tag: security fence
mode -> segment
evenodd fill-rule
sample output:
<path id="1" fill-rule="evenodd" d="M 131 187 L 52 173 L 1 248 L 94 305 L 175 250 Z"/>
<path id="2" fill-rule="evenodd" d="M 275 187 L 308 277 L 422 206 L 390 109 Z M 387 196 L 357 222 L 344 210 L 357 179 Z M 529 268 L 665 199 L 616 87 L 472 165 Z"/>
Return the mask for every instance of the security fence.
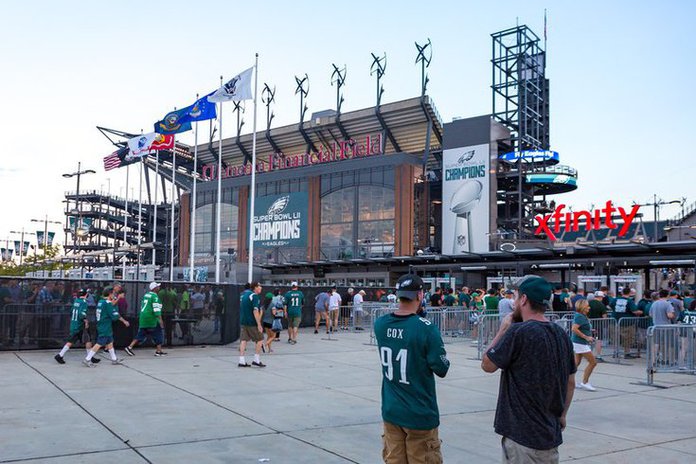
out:
<path id="1" fill-rule="evenodd" d="M 52 279 L 12 279 L 0 278 L 0 294 L 5 296 L 0 303 L 0 350 L 52 349 L 61 347 L 69 334 L 72 303 L 79 289 L 88 290 L 87 298 L 89 326 L 87 330 L 92 340 L 96 339 L 96 307 L 104 289 L 113 286 L 114 282 Z M 162 314 L 166 345 L 230 343 L 239 337 L 239 314 L 237 310 L 240 287 L 227 285 L 207 285 L 163 282 L 159 295 L 163 305 Z M 122 316 L 131 323 L 129 328 L 118 322 L 114 324 L 114 340 L 117 347 L 126 346 L 136 333 L 141 299 L 148 290 L 148 282 L 129 282 L 120 284 L 125 291 L 120 311 Z"/>
<path id="2" fill-rule="evenodd" d="M 654 373 L 680 373 L 696 375 L 696 368 L 694 359 L 696 347 L 696 325 L 654 325 L 647 329 L 647 384 L 652 385 L 654 381 Z"/>

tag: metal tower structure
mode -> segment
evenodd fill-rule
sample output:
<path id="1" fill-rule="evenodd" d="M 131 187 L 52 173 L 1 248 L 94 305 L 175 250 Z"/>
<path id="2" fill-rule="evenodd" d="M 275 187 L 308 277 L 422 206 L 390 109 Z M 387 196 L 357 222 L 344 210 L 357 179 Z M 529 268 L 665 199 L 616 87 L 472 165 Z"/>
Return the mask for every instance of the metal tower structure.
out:
<path id="1" fill-rule="evenodd" d="M 534 185 L 527 181 L 529 173 L 547 170 L 548 163 L 544 160 L 539 163 L 534 159 L 521 155 L 527 150 L 549 150 L 549 82 L 545 75 L 546 53 L 541 44 L 540 39 L 526 24 L 492 34 L 492 117 L 498 122 L 506 126 L 511 132 L 510 146 L 512 151 L 518 154 L 513 163 L 506 163 L 506 177 L 516 177 L 516 188 L 507 191 L 499 201 L 504 210 L 499 213 L 499 225 L 504 231 L 513 233 L 518 239 L 531 238 L 533 231 L 533 219 L 537 204 L 546 200 L 535 201 L 535 195 L 544 195 L 544 192 L 536 192 Z"/>

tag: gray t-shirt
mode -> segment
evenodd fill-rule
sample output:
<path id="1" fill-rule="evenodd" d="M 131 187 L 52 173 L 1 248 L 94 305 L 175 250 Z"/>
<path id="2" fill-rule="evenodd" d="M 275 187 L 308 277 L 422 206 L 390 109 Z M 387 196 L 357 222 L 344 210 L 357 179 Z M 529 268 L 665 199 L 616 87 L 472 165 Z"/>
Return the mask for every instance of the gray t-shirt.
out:
<path id="1" fill-rule="evenodd" d="M 669 301 L 665 300 L 658 300 L 653 302 L 650 308 L 650 316 L 652 317 L 654 325 L 665 325 L 672 324 L 672 320 L 668 318 L 667 313 L 674 313 L 674 307 Z"/>
<path id="2" fill-rule="evenodd" d="M 507 315 L 513 312 L 513 300 L 509 298 L 505 298 L 501 300 L 500 301 L 498 305 L 498 311 L 501 319 Z"/>
<path id="3" fill-rule="evenodd" d="M 315 301 L 316 301 L 315 306 L 315 310 L 320 311 L 322 312 L 327 310 L 327 308 L 329 301 L 330 297 L 328 293 L 327 292 L 323 292 L 319 294 L 318 294 Z"/>
<path id="4" fill-rule="evenodd" d="M 576 373 L 572 344 L 568 335 L 563 329 L 554 323 L 535 321 L 527 321 L 519 323 L 513 323 L 497 344 L 490 349 L 487 354 L 490 360 L 502 371 L 494 426 L 497 433 L 527 447 L 540 450 L 547 450 L 559 446 L 562 442 L 560 418 L 564 411 L 569 377 Z"/>

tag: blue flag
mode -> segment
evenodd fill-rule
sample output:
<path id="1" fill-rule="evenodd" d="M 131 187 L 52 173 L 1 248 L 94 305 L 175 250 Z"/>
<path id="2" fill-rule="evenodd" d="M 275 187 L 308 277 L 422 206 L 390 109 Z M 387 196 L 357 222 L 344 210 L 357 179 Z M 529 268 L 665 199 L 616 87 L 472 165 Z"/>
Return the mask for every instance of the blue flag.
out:
<path id="1" fill-rule="evenodd" d="M 215 103 L 211 103 L 208 99 L 209 94 L 199 99 L 192 105 L 182 110 L 187 112 L 179 121 L 183 123 L 188 122 L 193 122 L 214 119 L 217 117 Z"/>
<path id="2" fill-rule="evenodd" d="M 162 120 L 154 124 L 154 131 L 161 134 L 168 135 L 179 133 L 191 130 L 191 125 L 190 120 L 187 120 L 188 116 L 193 105 L 192 106 L 168 113 Z"/>

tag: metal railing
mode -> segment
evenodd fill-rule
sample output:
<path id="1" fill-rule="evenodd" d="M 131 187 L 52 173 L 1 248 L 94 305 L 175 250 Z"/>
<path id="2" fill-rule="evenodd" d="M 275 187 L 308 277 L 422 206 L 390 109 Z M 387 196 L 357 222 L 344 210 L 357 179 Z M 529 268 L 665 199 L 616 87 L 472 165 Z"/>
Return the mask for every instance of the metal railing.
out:
<path id="1" fill-rule="evenodd" d="M 652 326 L 647 329 L 647 384 L 653 385 L 655 373 L 679 373 L 696 375 L 696 369 L 694 358 L 696 347 L 696 325 L 662 325 Z"/>

